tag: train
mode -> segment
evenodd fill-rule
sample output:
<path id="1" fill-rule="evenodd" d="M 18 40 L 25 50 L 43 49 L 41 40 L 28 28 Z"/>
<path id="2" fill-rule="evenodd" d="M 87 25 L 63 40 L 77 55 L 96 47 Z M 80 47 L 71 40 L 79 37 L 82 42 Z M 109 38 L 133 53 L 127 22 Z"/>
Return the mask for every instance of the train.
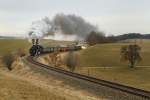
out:
<path id="1" fill-rule="evenodd" d="M 39 40 L 37 39 L 32 39 L 32 44 L 33 44 L 29 51 L 31 57 L 32 56 L 38 56 L 42 54 L 51 53 L 56 51 L 59 52 L 74 51 L 80 50 L 83 48 L 81 46 L 77 45 L 63 46 L 52 46 L 44 47 L 41 45 L 39 45 Z"/>

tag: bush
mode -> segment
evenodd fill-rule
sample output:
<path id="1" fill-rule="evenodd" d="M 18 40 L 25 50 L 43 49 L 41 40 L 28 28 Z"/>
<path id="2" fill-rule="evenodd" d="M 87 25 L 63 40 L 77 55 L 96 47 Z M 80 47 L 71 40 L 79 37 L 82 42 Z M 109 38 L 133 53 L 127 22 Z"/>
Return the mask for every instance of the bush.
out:
<path id="1" fill-rule="evenodd" d="M 66 55 L 66 60 L 65 58 L 66 61 L 65 62 L 69 70 L 73 72 L 74 71 L 76 66 L 77 66 L 77 57 L 72 51 L 70 52 Z"/>
<path id="2" fill-rule="evenodd" d="M 24 57 L 26 55 L 24 50 L 20 48 L 19 48 L 17 52 L 17 55 L 20 57 Z"/>
<path id="3" fill-rule="evenodd" d="M 2 55 L 2 60 L 6 66 L 9 70 L 12 70 L 12 64 L 15 60 L 15 56 L 12 54 L 7 54 L 3 56 Z"/>

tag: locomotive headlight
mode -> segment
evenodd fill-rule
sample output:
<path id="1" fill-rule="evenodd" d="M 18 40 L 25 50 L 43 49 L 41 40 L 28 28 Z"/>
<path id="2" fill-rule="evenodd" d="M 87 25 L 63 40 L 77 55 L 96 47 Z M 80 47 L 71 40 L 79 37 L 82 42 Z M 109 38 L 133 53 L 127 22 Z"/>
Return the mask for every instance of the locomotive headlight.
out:
<path id="1" fill-rule="evenodd" d="M 82 49 L 86 49 L 88 47 L 82 46 L 81 47 Z"/>

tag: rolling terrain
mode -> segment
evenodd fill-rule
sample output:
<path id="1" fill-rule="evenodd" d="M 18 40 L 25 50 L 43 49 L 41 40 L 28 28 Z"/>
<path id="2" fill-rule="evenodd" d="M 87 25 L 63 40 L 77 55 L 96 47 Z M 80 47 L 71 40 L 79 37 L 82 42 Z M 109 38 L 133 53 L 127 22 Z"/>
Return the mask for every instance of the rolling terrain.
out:
<path id="1" fill-rule="evenodd" d="M 13 53 L 18 52 L 16 51 L 20 48 L 25 50 L 26 53 L 31 45 L 27 40 L 21 39 L 0 39 L 0 47 L 1 45 L 0 51 L 0 55 L 2 55 L 8 53 Z"/>
<path id="2" fill-rule="evenodd" d="M 120 51 L 121 47 L 125 45 L 134 44 L 134 42 L 129 42 L 125 43 L 114 43 L 102 44 L 98 44 L 94 46 L 92 46 L 86 49 L 79 52 L 80 54 L 80 66 L 82 67 L 86 67 L 84 66 L 89 67 L 124 67 L 128 66 L 128 62 L 121 62 L 120 59 Z M 150 55 L 150 41 L 146 40 L 143 40 L 141 43 L 140 39 L 138 42 L 137 40 L 137 44 L 141 47 L 141 51 L 142 61 L 138 63 L 137 62 L 137 66 L 150 66 L 150 61 L 149 63 Z"/>
<path id="3" fill-rule="evenodd" d="M 84 50 L 77 52 L 79 55 L 79 64 L 76 69 L 75 72 L 83 74 L 92 76 L 98 78 L 111 81 L 116 82 L 141 89 L 150 90 L 150 78 L 149 80 L 150 72 L 150 61 L 149 63 L 150 55 L 150 41 L 146 41 L 144 39 L 141 43 L 141 41 L 136 42 L 142 47 L 141 56 L 142 54 L 142 61 L 136 65 L 138 66 L 134 68 L 129 68 L 128 63 L 129 62 L 120 62 L 120 50 L 121 46 L 130 44 L 132 43 L 117 43 L 99 44 L 90 47 Z M 5 84 L 8 84 L 9 88 L 14 88 L 15 90 L 16 91 L 6 90 L 6 92 L 6 93 L 13 92 L 23 91 L 19 88 L 25 87 L 23 88 L 25 96 L 27 93 L 28 94 L 29 87 L 33 87 L 33 91 L 38 91 L 35 93 L 31 91 L 32 96 L 30 97 L 34 100 L 34 94 L 37 95 L 37 94 L 44 95 L 45 98 L 47 98 L 47 90 L 42 90 L 44 89 L 33 85 L 32 83 L 29 83 L 23 80 L 21 80 L 15 77 L 11 77 L 4 74 L 5 75 L 1 75 L 0 80 L 1 78 L 0 84 L 4 84 L 1 89 L 5 88 L 7 90 L 7 86 Z M 0 49 L 0 55 L 2 55 L 9 52 L 13 53 L 17 52 L 18 48 L 22 48 L 27 52 L 31 45 L 31 43 L 26 40 L 0 40 L 0 45 L 2 46 Z M 70 41 L 69 43 L 65 41 L 64 41 L 60 43 L 60 41 L 54 41 L 44 40 L 40 42 L 45 46 L 51 45 L 66 44 L 70 44 Z M 19 96 L 21 99 L 25 97 L 21 94 L 14 94 Z M 10 95 L 10 97 L 4 96 L 2 96 L 8 100 L 14 95 Z M 1 93 L 0 92 L 1 96 L 6 94 Z M 41 90 L 45 94 L 40 93 Z M 31 95 L 27 95 L 28 99 Z M 21 86 L 17 88 L 18 84 L 19 85 Z M 3 67 L 2 63 L 0 67 Z M 50 95 L 55 97 L 56 95 Z M 22 72 L 25 74 L 27 73 Z M 39 98 L 42 97 L 41 95 Z M 26 84 L 21 84 L 24 83 Z M 58 100 L 60 99 L 59 97 Z M 57 96 L 56 99 L 57 100 Z"/>
<path id="4" fill-rule="evenodd" d="M 135 68 L 130 68 L 128 62 L 124 62 L 120 61 L 120 48 L 125 45 L 134 44 L 134 40 L 128 40 L 128 42 L 126 41 L 122 41 L 119 43 L 118 43 L 98 44 L 94 46 L 92 46 L 84 50 L 79 51 L 77 52 L 78 56 L 78 64 L 76 68 L 75 72 L 79 73 L 106 80 L 130 86 L 137 88 L 144 89 L 149 91 L 150 89 L 150 78 L 149 80 L 150 74 L 150 61 L 149 63 L 150 55 L 150 41 L 148 40 L 137 40 L 137 44 L 139 44 L 140 45 L 142 49 L 141 50 L 142 61 L 138 63 L 137 63 Z M 38 60 L 41 61 L 42 61 L 45 59 L 44 63 L 47 64 L 51 64 L 51 62 L 48 62 L 47 61 L 50 58 L 45 58 L 43 59 Z M 64 56 L 68 53 L 62 53 L 61 55 L 62 57 L 62 61 L 64 58 Z M 66 66 L 62 65 L 61 67 L 62 67 L 66 70 L 68 70 Z"/>
<path id="5" fill-rule="evenodd" d="M 127 85 L 147 90 L 150 90 L 150 67 L 150 61 L 149 63 L 150 55 L 150 41 L 148 40 L 143 40 L 142 43 L 140 39 L 137 43 L 138 44 L 140 45 L 142 49 L 141 51 L 142 61 L 136 64 L 137 66 L 134 68 L 129 68 L 128 63 L 129 62 L 121 62 L 120 59 L 120 50 L 121 46 L 130 44 L 134 44 L 132 43 L 116 43 L 104 44 L 100 44 L 90 47 L 85 50 L 79 51 L 80 58 L 79 62 L 80 62 L 76 70 L 76 72 L 92 76 L 98 78 L 111 81 L 116 82 Z"/>
<path id="6" fill-rule="evenodd" d="M 30 42 L 26 39 L 0 39 L 0 47 L 1 45 L 0 51 L 0 55 L 2 55 L 8 53 L 16 53 L 18 49 L 23 49 L 27 54 L 29 49 L 32 45 L 31 42 Z M 52 46 L 56 45 L 67 44 L 65 45 L 70 44 L 74 42 L 65 41 L 61 41 L 49 40 L 41 40 L 40 43 L 41 45 L 46 46 Z"/>

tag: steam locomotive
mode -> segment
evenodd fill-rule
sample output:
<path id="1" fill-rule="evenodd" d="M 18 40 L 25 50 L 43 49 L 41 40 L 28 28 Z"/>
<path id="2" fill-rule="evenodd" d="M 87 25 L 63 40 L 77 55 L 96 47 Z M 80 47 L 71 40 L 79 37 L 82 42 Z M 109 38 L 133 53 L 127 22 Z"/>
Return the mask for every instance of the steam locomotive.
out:
<path id="1" fill-rule="evenodd" d="M 56 51 L 60 52 L 73 51 L 81 50 L 81 46 L 73 45 L 75 46 L 56 46 L 46 47 L 44 48 L 43 46 L 39 45 L 39 39 L 32 39 L 32 44 L 33 44 L 29 51 L 31 57 L 32 56 L 37 56 L 41 54 L 51 53 Z"/>

